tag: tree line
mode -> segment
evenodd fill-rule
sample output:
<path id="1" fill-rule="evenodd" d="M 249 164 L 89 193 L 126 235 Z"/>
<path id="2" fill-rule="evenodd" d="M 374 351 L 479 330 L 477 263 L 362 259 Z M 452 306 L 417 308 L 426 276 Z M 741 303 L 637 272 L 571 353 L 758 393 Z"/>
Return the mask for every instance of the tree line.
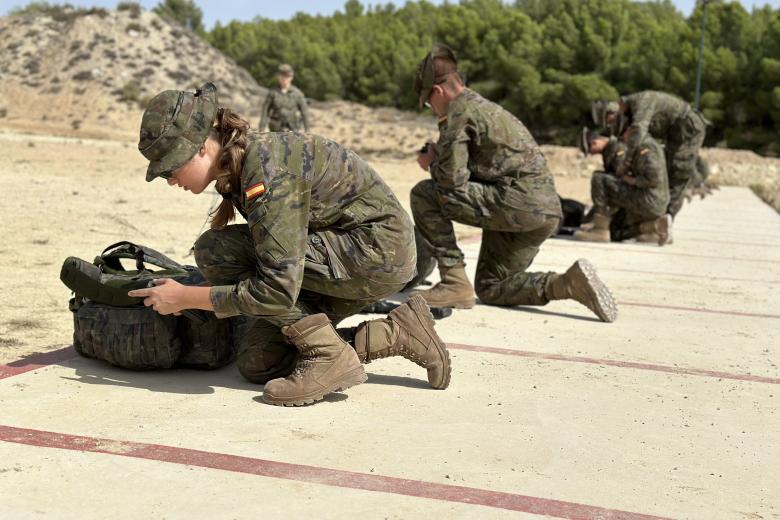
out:
<path id="1" fill-rule="evenodd" d="M 202 22 L 202 13 L 195 0 L 162 0 L 154 11 L 188 27 L 249 71 L 260 84 L 272 86 L 278 65 L 284 62 L 295 66 L 297 83 L 308 97 L 321 100 L 344 99 L 375 106 L 417 109 L 412 85 L 417 64 L 435 42 L 445 42 L 458 52 L 461 70 L 469 86 L 517 115 L 541 142 L 572 144 L 579 128 L 590 123 L 590 101 L 648 89 L 668 91 L 692 103 L 703 9 L 701 2 L 687 19 L 670 1 L 588 0 L 462 0 L 458 3 L 407 2 L 402 8 L 389 4 L 365 7 L 357 0 L 348 0 L 341 11 L 326 17 L 300 13 L 288 20 L 272 20 L 260 16 L 251 21 L 233 21 L 206 31 Z M 780 156 L 780 10 L 767 6 L 748 12 L 738 1 L 710 0 L 707 8 L 701 102 L 702 112 L 713 124 L 708 130 L 707 144 L 749 149 Z M 50 9 L 46 2 L 33 2 L 27 8 Z M 138 8 L 136 2 L 120 2 L 118 9 Z"/>
<path id="2" fill-rule="evenodd" d="M 466 0 L 456 3 L 408 2 L 401 8 L 388 4 L 366 8 L 356 0 L 349 0 L 342 11 L 329 16 L 295 15 L 292 19 L 279 21 L 258 17 L 252 21 L 217 24 L 206 36 L 209 42 L 250 71 L 260 84 L 271 85 L 278 64 L 285 61 L 296 67 L 296 82 L 310 98 L 324 100 L 341 98 L 371 105 L 415 109 L 416 101 L 412 88 L 416 65 L 434 42 L 445 42 L 457 51 L 461 69 L 470 87 L 515 113 L 541 141 L 571 143 L 579 127 L 589 123 L 590 101 L 648 89 L 667 91 L 693 102 L 702 10 L 699 5 L 688 19 L 669 1 L 635 2 L 627 0 L 518 0 L 511 4 L 495 0 Z M 780 150 L 780 10 L 768 6 L 748 12 L 738 1 L 713 1 L 707 6 L 701 108 L 711 123 L 707 144 L 752 149 L 779 156 Z"/>

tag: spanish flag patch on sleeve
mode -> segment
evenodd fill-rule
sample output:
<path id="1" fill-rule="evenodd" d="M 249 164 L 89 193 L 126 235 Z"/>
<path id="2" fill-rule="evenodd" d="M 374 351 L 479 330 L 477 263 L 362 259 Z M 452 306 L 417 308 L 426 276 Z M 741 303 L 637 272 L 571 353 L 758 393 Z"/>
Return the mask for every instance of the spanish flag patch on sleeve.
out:
<path id="1" fill-rule="evenodd" d="M 264 182 L 260 182 L 251 186 L 245 190 L 246 200 L 251 200 L 265 193 L 265 187 Z"/>

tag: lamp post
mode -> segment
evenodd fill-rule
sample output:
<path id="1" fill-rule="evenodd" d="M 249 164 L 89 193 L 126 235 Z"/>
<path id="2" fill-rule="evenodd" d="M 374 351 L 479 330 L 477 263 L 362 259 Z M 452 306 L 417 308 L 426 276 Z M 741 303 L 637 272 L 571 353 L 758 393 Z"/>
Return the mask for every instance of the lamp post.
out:
<path id="1" fill-rule="evenodd" d="M 694 105 L 696 110 L 700 110 L 701 83 L 701 79 L 703 63 L 703 56 L 705 33 L 707 10 L 707 6 L 711 0 L 700 0 L 702 7 L 702 16 L 700 42 L 697 67 L 695 93 L 695 98 Z"/>

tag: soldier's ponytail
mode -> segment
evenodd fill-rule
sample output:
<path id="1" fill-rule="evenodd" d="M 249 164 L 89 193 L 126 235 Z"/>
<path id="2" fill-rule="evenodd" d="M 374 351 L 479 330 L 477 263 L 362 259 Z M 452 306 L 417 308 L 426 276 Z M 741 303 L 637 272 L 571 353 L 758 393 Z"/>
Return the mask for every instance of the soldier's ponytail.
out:
<path id="1" fill-rule="evenodd" d="M 214 128 L 210 136 L 219 142 L 221 149 L 217 161 L 216 189 L 223 197 L 221 203 L 211 214 L 211 229 L 222 229 L 235 218 L 235 209 L 232 198 L 239 195 L 241 188 L 241 174 L 245 152 L 247 145 L 247 135 L 249 128 L 249 123 L 238 115 L 227 108 L 218 108 Z"/>

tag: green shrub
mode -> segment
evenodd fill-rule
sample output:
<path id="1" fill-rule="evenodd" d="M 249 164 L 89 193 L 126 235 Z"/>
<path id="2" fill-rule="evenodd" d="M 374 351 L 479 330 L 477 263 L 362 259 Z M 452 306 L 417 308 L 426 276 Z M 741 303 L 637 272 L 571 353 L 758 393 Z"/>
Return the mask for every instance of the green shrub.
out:
<path id="1" fill-rule="evenodd" d="M 123 85 L 121 89 L 121 93 L 120 98 L 121 101 L 132 102 L 138 101 L 141 93 L 141 89 L 139 83 L 133 80 L 130 80 Z"/>
<path id="2" fill-rule="evenodd" d="M 141 14 L 142 9 L 141 5 L 137 2 L 133 1 L 120 1 L 116 6 L 117 11 L 129 11 L 131 18 L 139 18 Z"/>

